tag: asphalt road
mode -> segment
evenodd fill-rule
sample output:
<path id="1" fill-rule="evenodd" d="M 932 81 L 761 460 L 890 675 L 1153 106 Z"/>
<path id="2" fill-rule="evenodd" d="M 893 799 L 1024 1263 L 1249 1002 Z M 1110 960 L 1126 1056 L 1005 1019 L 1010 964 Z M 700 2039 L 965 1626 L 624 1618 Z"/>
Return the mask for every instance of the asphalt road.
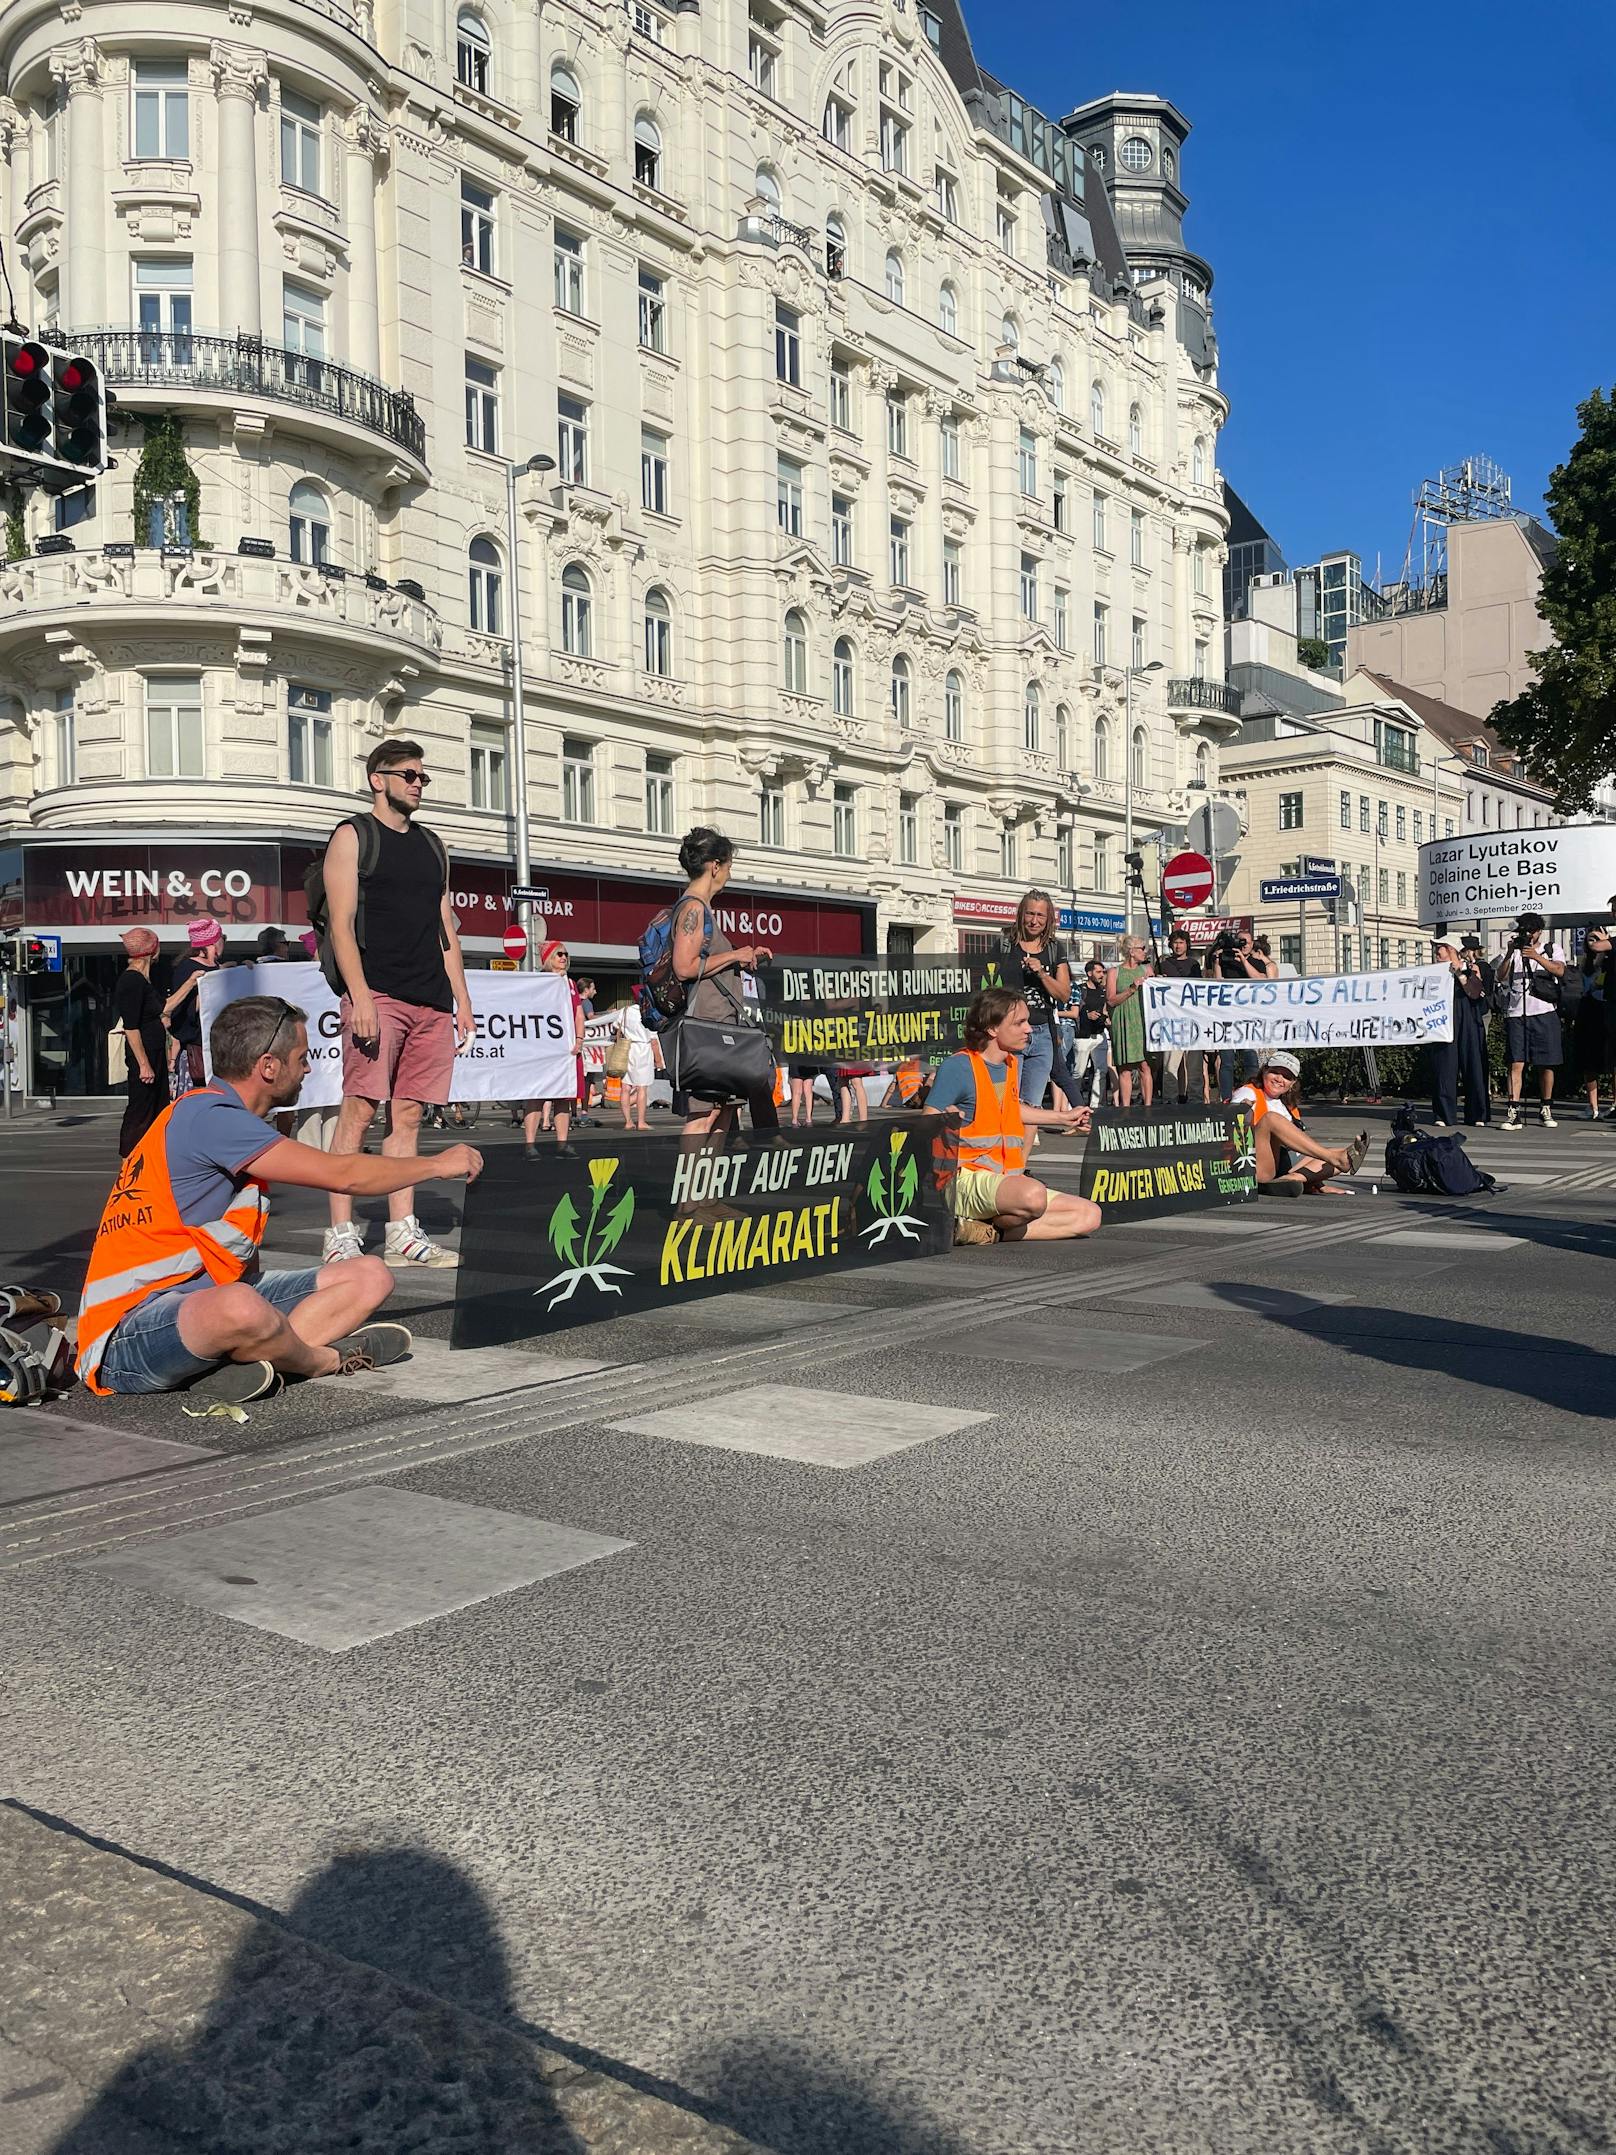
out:
<path id="1" fill-rule="evenodd" d="M 317 1942 L 507 2022 L 787 2155 L 1159 2154 L 1583 2155 L 1616 2146 L 1611 1938 L 1616 1912 L 1610 1292 L 1616 1130 L 1571 1122 L 1476 1141 L 1516 1181 L 1499 1196 L 1449 1205 L 1368 1194 L 1106 1232 L 1090 1246 L 983 1250 L 569 1332 L 466 1376 L 426 1348 L 414 1391 L 306 1387 L 240 1426 L 182 1420 L 172 1401 L 88 1403 L 0 1419 L 4 1793 L 215 1888 L 276 1910 Z M 112 1163 L 108 1122 L 0 1134 L 0 1275 L 69 1288 Z M 442 1340 L 452 1284 L 439 1274 L 400 1288 L 422 1340 Z M 317 1209 L 278 1204 L 270 1248 L 309 1259 Z M 490 1132 L 491 1175 L 523 1172 L 509 1140 Z M 1043 1151 L 1052 1178 L 1076 1176 L 1070 1147 Z M 453 1229 L 453 1200 L 425 1199 L 428 1224 Z"/>

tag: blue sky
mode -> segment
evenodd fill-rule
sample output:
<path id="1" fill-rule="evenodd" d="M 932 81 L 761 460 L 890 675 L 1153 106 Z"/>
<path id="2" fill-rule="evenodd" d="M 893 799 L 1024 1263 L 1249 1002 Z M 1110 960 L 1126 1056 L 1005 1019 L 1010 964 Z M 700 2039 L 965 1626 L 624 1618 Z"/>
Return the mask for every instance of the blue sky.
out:
<path id="1" fill-rule="evenodd" d="M 1539 511 L 1548 475 L 1576 436 L 1575 405 L 1595 386 L 1616 384 L 1616 104 L 1616 5 L 1608 0 L 1409 0 L 1387 11 L 1307 0 L 1091 6 L 1079 0 L 1024 0 L 1009 9 L 963 0 L 979 60 L 1052 116 L 1116 87 L 1169 96 L 1195 125 L 1183 158 L 1187 243 L 1212 263 L 1221 384 L 1233 405 L 1219 463 L 1295 565 L 1345 545 L 1392 578 L 1400 568 L 1419 479 L 1470 454 L 1489 453 L 1513 477 L 1515 505 Z"/>

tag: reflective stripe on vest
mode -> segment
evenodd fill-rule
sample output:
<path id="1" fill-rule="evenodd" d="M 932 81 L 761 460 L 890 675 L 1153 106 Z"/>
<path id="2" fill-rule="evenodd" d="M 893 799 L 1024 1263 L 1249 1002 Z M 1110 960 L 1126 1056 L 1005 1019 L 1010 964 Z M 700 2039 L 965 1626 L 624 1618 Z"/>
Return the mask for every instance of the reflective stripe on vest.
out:
<path id="1" fill-rule="evenodd" d="M 1006 1173 L 1019 1172 L 1024 1166 L 1026 1145 L 1025 1130 L 1019 1097 L 1019 1065 L 1016 1057 L 1007 1057 L 1002 1097 L 995 1086 L 986 1061 L 975 1051 L 967 1051 L 974 1082 L 974 1102 L 970 1118 L 961 1125 L 958 1140 L 958 1157 L 960 1169 L 988 1169 Z"/>
<path id="2" fill-rule="evenodd" d="M 898 1065 L 894 1073 L 900 1099 L 907 1104 L 917 1098 L 922 1088 L 924 1075 L 922 1065 L 917 1058 Z"/>
<path id="3" fill-rule="evenodd" d="M 77 1366 L 79 1377 L 94 1393 L 108 1395 L 98 1375 L 107 1342 L 118 1324 L 147 1298 L 205 1274 L 215 1285 L 239 1281 L 261 1247 L 268 1214 L 267 1187 L 251 1178 L 234 1194 L 224 1216 L 193 1226 L 181 1220 L 168 1172 L 167 1135 L 172 1116 L 198 1093 L 192 1092 L 165 1110 L 126 1160 L 102 1216 L 93 1245 L 79 1312 Z M 226 1098 L 218 1087 L 201 1089 Z"/>

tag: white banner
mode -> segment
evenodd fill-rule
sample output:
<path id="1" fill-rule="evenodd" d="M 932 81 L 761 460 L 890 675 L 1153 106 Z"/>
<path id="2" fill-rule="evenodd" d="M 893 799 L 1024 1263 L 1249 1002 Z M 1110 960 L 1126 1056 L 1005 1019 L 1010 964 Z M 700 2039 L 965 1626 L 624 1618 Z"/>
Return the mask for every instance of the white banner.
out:
<path id="1" fill-rule="evenodd" d="M 1413 1046 L 1452 1038 L 1452 973 L 1446 965 L 1383 972 L 1261 980 L 1149 979 L 1142 983 L 1148 1046 L 1154 1050 L 1204 1050 L 1282 1048 L 1298 1051 L 1326 1047 Z"/>
<path id="2" fill-rule="evenodd" d="M 604 1075 L 606 1053 L 618 1030 L 620 1013 L 614 1011 L 585 1018 L 583 1060 L 586 1076 Z"/>
<path id="3" fill-rule="evenodd" d="M 467 979 L 476 1021 L 475 1037 L 455 1059 L 450 1100 L 498 1101 L 569 1096 L 575 1091 L 574 1037 L 568 984 L 556 974 L 468 972 Z M 341 1098 L 342 1049 L 339 1004 L 313 962 L 248 965 L 219 969 L 206 976 L 199 987 L 205 1040 L 214 1018 L 227 1002 L 249 995 L 279 996 L 307 1012 L 311 1065 L 297 1104 L 304 1109 L 336 1106 Z"/>
<path id="4" fill-rule="evenodd" d="M 1426 844 L 1419 849 L 1420 919 L 1433 925 L 1512 917 L 1527 909 L 1557 921 L 1611 919 L 1616 888 L 1616 825 L 1590 823 L 1530 829 L 1484 831 Z"/>

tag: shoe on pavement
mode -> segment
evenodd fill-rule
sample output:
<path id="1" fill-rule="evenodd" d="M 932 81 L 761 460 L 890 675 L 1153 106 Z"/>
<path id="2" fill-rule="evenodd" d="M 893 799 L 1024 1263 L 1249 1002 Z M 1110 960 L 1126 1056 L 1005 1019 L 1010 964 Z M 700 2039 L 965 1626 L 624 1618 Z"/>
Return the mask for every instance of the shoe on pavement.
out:
<path id="1" fill-rule="evenodd" d="M 392 1322 L 378 1322 L 365 1325 L 331 1343 L 340 1357 L 337 1375 L 350 1375 L 389 1366 L 409 1356 L 413 1350 L 413 1336 L 406 1326 Z"/>
<path id="2" fill-rule="evenodd" d="M 363 1238 L 361 1229 L 353 1221 L 327 1228 L 323 1241 L 321 1261 L 327 1263 L 346 1261 L 363 1255 Z"/>
<path id="3" fill-rule="evenodd" d="M 1511 1103 L 1503 1119 L 1497 1126 L 1502 1131 L 1517 1131 L 1523 1127 L 1523 1120 L 1518 1105 Z"/>
<path id="4" fill-rule="evenodd" d="M 430 1241 L 413 1215 L 403 1220 L 388 1222 L 383 1255 L 389 1266 L 410 1269 L 451 1269 L 459 1266 L 458 1254 Z"/>
<path id="5" fill-rule="evenodd" d="M 1546 1102 L 1540 1109 L 1538 1119 L 1541 1126 L 1550 1129 L 1557 1128 L 1558 1124 L 1550 1106 Z"/>
<path id="6" fill-rule="evenodd" d="M 1354 1177 L 1358 1174 L 1369 1148 L 1370 1141 L 1369 1134 L 1365 1131 L 1360 1131 L 1347 1147 L 1348 1173 Z"/>
<path id="7" fill-rule="evenodd" d="M 184 1397 L 211 1403 L 220 1402 L 241 1405 L 277 1394 L 284 1388 L 281 1374 L 267 1361 L 258 1360 L 247 1362 L 225 1362 L 197 1378 L 186 1390 Z"/>
<path id="8" fill-rule="evenodd" d="M 962 1218 L 955 1221 L 953 1241 L 955 1246 L 989 1245 L 998 1243 L 1001 1239 L 999 1230 L 988 1221 Z"/>

